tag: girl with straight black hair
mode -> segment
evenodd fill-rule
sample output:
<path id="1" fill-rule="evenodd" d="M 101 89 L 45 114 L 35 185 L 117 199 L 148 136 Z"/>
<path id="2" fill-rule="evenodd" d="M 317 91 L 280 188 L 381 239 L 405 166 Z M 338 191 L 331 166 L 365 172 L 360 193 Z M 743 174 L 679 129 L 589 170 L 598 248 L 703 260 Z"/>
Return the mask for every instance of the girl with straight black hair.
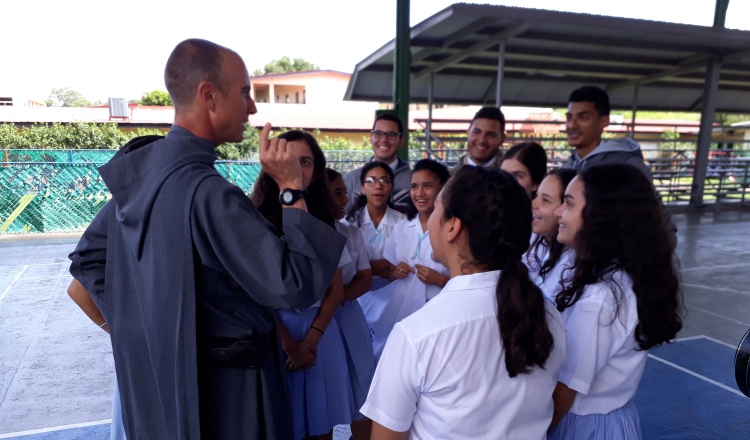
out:
<path id="1" fill-rule="evenodd" d="M 372 439 L 441 438 L 502 439 L 543 438 L 553 415 L 552 393 L 555 387 L 558 369 L 565 353 L 565 329 L 559 313 L 530 280 L 521 258 L 528 247 L 531 231 L 530 199 L 512 175 L 502 171 L 464 165 L 442 189 L 428 223 L 434 258 L 449 268 L 451 278 L 441 293 L 419 310 L 395 325 L 379 363 L 367 401 L 360 411 L 373 420 Z"/>
<path id="2" fill-rule="evenodd" d="M 575 250 L 573 274 L 563 290 L 556 295 L 557 306 L 566 322 L 568 352 L 560 372 L 559 383 L 555 392 L 555 418 L 548 439 L 604 438 L 616 440 L 641 439 L 638 415 L 633 399 L 644 371 L 648 350 L 674 338 L 683 325 L 679 313 L 681 306 L 681 289 L 669 235 L 662 222 L 663 214 L 652 184 L 641 171 L 630 165 L 599 165 L 584 169 L 568 186 L 565 193 L 565 202 L 556 212 L 559 224 L 558 241 Z"/>
<path id="3" fill-rule="evenodd" d="M 350 424 L 356 411 L 341 334 L 334 316 L 343 298 L 343 281 L 341 267 L 352 260 L 345 247 L 337 272 L 322 300 L 307 309 L 276 309 L 276 322 L 283 350 L 286 355 L 287 379 L 295 440 L 308 437 L 331 438 L 333 427 L 338 424 Z M 303 179 L 303 187 L 309 192 L 305 198 L 309 213 L 334 228 L 336 210 L 326 169 L 325 157 L 314 137 L 300 130 L 292 130 L 278 136 L 295 147 L 300 163 Z M 283 235 L 281 219 L 282 209 L 279 199 L 279 188 L 269 176 L 261 172 L 256 182 L 251 199 L 261 214 L 278 229 L 279 234 Z"/>

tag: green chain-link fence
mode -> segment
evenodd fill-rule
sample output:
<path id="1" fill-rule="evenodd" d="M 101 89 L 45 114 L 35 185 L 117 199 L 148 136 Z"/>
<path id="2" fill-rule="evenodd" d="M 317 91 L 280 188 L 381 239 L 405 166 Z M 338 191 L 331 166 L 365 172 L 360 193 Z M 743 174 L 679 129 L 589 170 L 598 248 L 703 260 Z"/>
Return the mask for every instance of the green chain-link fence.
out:
<path id="1" fill-rule="evenodd" d="M 84 230 L 111 195 L 96 169 L 111 159 L 117 150 L 0 150 L 0 235 L 15 234 L 71 232 Z M 220 161 L 215 166 L 220 174 L 249 194 L 260 171 L 259 162 L 238 162 Z M 329 166 L 344 173 L 360 166 L 372 156 L 370 151 L 325 151 Z"/>

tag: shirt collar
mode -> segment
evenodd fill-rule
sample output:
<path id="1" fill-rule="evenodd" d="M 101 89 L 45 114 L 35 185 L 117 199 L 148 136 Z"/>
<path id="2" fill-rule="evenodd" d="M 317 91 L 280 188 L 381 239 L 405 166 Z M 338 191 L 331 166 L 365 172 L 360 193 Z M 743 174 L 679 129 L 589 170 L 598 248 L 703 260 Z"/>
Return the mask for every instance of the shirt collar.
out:
<path id="1" fill-rule="evenodd" d="M 394 217 L 392 213 L 393 210 L 389 207 L 387 207 L 386 212 L 377 229 L 379 229 L 384 225 L 395 226 L 395 222 Z M 364 212 L 363 213 L 362 220 L 361 224 L 372 224 L 374 228 L 374 224 L 370 216 L 366 206 L 362 208 Z"/>
<path id="2" fill-rule="evenodd" d="M 493 166 L 493 165 L 497 160 L 497 155 L 490 160 L 490 161 L 483 165 L 481 166 L 484 167 L 488 167 Z M 479 166 L 472 160 L 470 155 L 467 154 L 466 159 L 467 164 L 470 165 L 475 166 Z"/>
<path id="3" fill-rule="evenodd" d="M 443 292 L 459 290 L 466 290 L 481 289 L 491 287 L 496 287 L 501 272 L 499 269 L 494 271 L 483 272 L 467 275 L 462 275 L 451 278 L 445 286 Z"/>

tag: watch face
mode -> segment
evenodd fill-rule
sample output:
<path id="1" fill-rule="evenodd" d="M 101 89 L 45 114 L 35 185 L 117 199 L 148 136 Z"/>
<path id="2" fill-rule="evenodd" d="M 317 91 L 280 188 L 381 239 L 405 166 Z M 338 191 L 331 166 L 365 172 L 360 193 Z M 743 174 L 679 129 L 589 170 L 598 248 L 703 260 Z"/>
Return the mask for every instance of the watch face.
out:
<path id="1" fill-rule="evenodd" d="M 291 203 L 293 200 L 293 194 L 290 192 L 285 192 L 283 195 L 283 199 L 285 203 Z"/>

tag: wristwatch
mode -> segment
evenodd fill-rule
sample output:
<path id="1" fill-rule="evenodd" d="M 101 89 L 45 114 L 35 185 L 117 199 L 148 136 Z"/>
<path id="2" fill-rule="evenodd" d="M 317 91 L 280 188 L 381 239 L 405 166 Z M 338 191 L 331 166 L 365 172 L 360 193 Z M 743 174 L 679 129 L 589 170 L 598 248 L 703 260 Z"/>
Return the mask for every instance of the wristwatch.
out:
<path id="1" fill-rule="evenodd" d="M 304 198 L 308 194 L 307 190 L 297 190 L 286 188 L 279 193 L 279 201 L 282 205 L 291 206 L 299 200 Z"/>

